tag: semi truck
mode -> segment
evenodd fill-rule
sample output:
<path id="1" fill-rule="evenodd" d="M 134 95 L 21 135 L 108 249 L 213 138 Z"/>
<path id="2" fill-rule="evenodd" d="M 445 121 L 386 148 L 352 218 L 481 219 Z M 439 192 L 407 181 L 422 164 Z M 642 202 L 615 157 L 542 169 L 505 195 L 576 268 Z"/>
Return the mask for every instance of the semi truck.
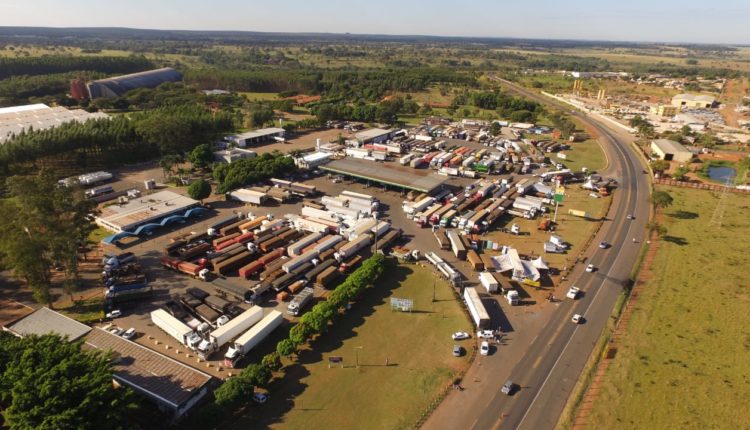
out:
<path id="1" fill-rule="evenodd" d="M 314 293 L 314 289 L 309 287 L 303 289 L 300 293 L 295 296 L 289 304 L 287 308 L 287 313 L 294 316 L 299 316 L 306 305 L 313 299 Z"/>
<path id="2" fill-rule="evenodd" d="M 252 307 L 209 334 L 207 339 L 202 340 L 196 349 L 198 356 L 205 360 L 215 351 L 235 338 L 241 333 L 249 328 L 261 320 L 263 316 L 263 309 L 257 306 Z"/>
<path id="3" fill-rule="evenodd" d="M 272 310 L 272 311 L 238 338 L 230 346 L 224 357 L 224 365 L 230 368 L 234 368 L 242 358 L 246 356 L 253 348 L 259 344 L 271 333 L 283 323 L 283 316 L 280 311 Z"/>
<path id="4" fill-rule="evenodd" d="M 245 302 L 251 302 L 253 299 L 253 295 L 252 291 L 242 286 L 235 285 L 224 279 L 220 278 L 215 278 L 211 283 L 216 291 L 220 293 L 235 297 Z"/>
<path id="5" fill-rule="evenodd" d="M 201 339 L 191 328 L 173 316 L 163 309 L 157 309 L 150 313 L 151 319 L 153 323 L 169 335 L 176 339 L 179 343 L 188 347 L 194 347 Z"/>
<path id="6" fill-rule="evenodd" d="M 362 249 L 370 245 L 371 239 L 369 235 L 363 235 L 351 241 L 342 247 L 336 252 L 335 256 L 338 261 L 342 261 L 349 258 L 358 252 Z"/>
<path id="7" fill-rule="evenodd" d="M 466 260 L 466 249 L 461 239 L 457 233 L 452 230 L 447 230 L 446 234 L 450 242 L 452 251 L 457 258 L 461 260 Z"/>
<path id="8" fill-rule="evenodd" d="M 474 321 L 478 329 L 486 328 L 490 322 L 490 318 L 483 303 L 478 293 L 474 287 L 465 287 L 463 297 L 473 321 Z"/>

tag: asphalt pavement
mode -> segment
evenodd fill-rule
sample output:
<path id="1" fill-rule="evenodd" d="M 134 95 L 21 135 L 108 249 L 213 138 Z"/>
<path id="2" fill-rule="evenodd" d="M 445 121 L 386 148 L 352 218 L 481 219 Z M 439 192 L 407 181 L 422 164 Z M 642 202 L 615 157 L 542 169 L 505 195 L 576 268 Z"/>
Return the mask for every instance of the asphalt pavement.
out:
<path id="1" fill-rule="evenodd" d="M 627 284 L 641 247 L 649 212 L 649 183 L 640 161 L 630 146 L 631 136 L 620 130 L 614 130 L 564 105 L 510 83 L 504 82 L 511 90 L 527 97 L 562 109 L 595 128 L 610 163 L 604 175 L 620 179 L 608 217 L 586 254 L 586 264 L 592 264 L 598 269 L 592 273 L 585 272 L 581 264 L 569 278 L 583 292 L 578 300 L 564 300 L 528 346 L 522 357 L 507 371 L 497 373 L 494 378 L 481 386 L 482 394 L 474 394 L 474 398 L 488 399 L 485 406 L 450 411 L 471 429 L 551 429 L 555 427 L 566 403 L 609 318 L 623 286 Z M 507 376 L 517 385 L 513 396 L 506 396 L 499 391 Z M 584 315 L 582 324 L 575 324 L 570 320 L 574 314 Z M 426 427 L 447 428 L 436 420 L 431 420 Z M 612 245 L 606 249 L 601 249 L 597 246 L 603 240 Z M 633 214 L 636 219 L 628 220 L 627 214 Z"/>

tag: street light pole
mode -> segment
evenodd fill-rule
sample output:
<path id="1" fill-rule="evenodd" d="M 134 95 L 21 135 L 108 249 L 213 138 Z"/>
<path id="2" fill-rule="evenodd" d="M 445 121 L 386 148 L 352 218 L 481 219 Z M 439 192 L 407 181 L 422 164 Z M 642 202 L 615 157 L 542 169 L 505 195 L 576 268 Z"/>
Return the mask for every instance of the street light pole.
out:
<path id="1" fill-rule="evenodd" d="M 355 354 L 356 358 L 355 359 L 356 367 L 359 368 L 359 362 L 358 360 L 359 352 L 363 347 L 361 346 L 357 346 L 359 347 L 355 347 Z"/>

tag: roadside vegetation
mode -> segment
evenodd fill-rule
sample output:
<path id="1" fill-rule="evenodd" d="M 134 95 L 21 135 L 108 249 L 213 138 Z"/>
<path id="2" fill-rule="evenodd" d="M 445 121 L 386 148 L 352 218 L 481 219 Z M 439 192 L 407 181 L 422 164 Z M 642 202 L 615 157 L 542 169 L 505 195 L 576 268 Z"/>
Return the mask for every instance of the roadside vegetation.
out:
<path id="1" fill-rule="evenodd" d="M 671 204 L 661 208 L 658 222 L 668 230 L 657 245 L 658 249 L 651 268 L 654 277 L 647 281 L 629 324 L 628 334 L 621 339 L 616 358 L 610 365 L 598 400 L 594 405 L 591 422 L 598 428 L 694 428 L 707 427 L 742 428 L 750 419 L 744 400 L 750 396 L 749 362 L 743 359 L 750 350 L 750 332 L 746 329 L 750 321 L 747 310 L 749 276 L 743 268 L 743 256 L 750 252 L 750 223 L 746 216 L 750 203 L 748 196 L 730 193 L 726 195 L 725 209 L 720 225 L 711 221 L 720 199 L 717 193 L 679 188 L 657 187 L 657 191 L 667 191 L 673 198 Z"/>
<path id="2" fill-rule="evenodd" d="M 427 411 L 434 400 L 469 366 L 474 340 L 461 342 L 467 351 L 463 357 L 457 358 L 451 355 L 451 333 L 458 331 L 472 332 L 471 325 L 448 283 L 436 277 L 429 269 L 386 261 L 383 267 L 383 274 L 356 302 L 330 325 L 327 332 L 299 348 L 293 361 L 285 359 L 284 376 L 270 383 L 272 400 L 262 407 L 248 408 L 241 418 L 232 423 L 230 428 L 237 429 L 260 423 L 271 428 L 310 429 L 350 428 L 373 429 L 411 429 L 423 413 Z M 391 311 L 390 297 L 408 298 L 414 300 L 414 312 Z M 329 364 L 328 357 L 341 357 L 344 362 Z M 437 301 L 433 302 L 433 284 Z"/>

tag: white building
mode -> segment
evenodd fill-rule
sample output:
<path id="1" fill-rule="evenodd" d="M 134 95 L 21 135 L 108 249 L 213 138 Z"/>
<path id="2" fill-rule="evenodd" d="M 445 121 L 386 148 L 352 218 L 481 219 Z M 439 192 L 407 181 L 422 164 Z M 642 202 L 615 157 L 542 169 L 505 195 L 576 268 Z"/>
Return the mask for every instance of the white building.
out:
<path id="1" fill-rule="evenodd" d="M 282 128 L 264 128 L 234 135 L 226 136 L 226 140 L 235 143 L 241 148 L 247 147 L 248 146 L 271 142 L 275 141 L 284 143 L 285 139 L 285 130 Z"/>
<path id="2" fill-rule="evenodd" d="M 50 107 L 44 104 L 34 104 L 11 107 L 0 108 L 0 144 L 13 136 L 31 128 L 35 130 L 43 130 L 52 128 L 68 122 L 78 122 L 82 123 L 92 119 L 109 118 L 105 113 L 90 113 L 81 109 L 69 110 L 63 107 Z"/>

